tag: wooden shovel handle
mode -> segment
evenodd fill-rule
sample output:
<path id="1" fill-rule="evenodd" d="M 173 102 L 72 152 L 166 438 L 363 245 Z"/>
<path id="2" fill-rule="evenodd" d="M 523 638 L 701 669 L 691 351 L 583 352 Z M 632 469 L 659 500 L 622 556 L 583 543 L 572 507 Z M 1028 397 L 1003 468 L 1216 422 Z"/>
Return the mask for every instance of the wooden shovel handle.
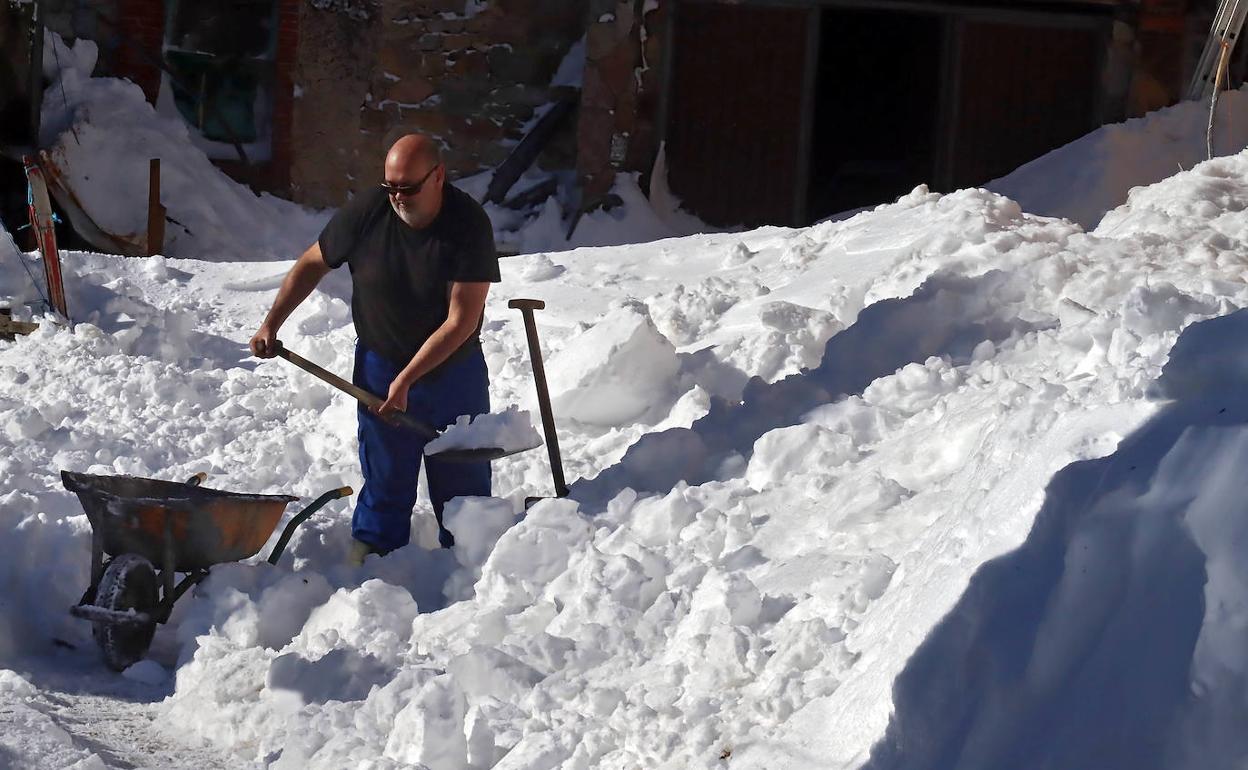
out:
<path id="1" fill-rule="evenodd" d="M 539 406 L 555 491 L 558 497 L 568 496 L 568 491 L 564 476 L 551 404 L 534 316 L 534 310 L 544 309 L 545 305 L 544 301 L 536 299 L 519 298 L 508 301 L 509 308 L 521 310 L 538 398 Z"/>
<path id="2" fill-rule="evenodd" d="M 384 399 L 336 375 L 313 363 L 284 347 L 280 341 L 275 341 L 275 355 L 281 357 L 343 392 L 354 397 L 366 406 L 375 409 L 384 403 Z M 414 431 L 427 439 L 434 439 L 439 432 L 431 425 L 403 412 L 395 412 L 384 418 Z"/>

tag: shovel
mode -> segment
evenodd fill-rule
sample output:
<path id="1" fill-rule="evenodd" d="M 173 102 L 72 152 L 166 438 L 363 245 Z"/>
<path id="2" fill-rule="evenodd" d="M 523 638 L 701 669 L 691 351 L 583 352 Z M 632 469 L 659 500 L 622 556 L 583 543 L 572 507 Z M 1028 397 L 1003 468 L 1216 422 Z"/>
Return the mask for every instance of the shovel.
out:
<path id="1" fill-rule="evenodd" d="M 289 350 L 278 341 L 275 354 L 361 402 L 366 406 L 374 410 L 384 403 L 384 399 L 345 380 Z M 510 450 L 499 447 L 449 449 L 426 455 L 435 459 L 456 462 L 479 462 L 491 460 L 528 450 L 524 448 Z M 436 438 L 440 434 L 432 424 L 397 410 L 382 419 L 409 430 L 426 441 Z"/>
<path id="2" fill-rule="evenodd" d="M 544 300 L 517 298 L 508 303 L 508 308 L 520 310 L 522 314 L 538 398 L 539 405 L 555 491 L 556 497 L 566 497 L 569 493 L 564 476 L 542 356 L 533 311 L 545 309 Z M 525 500 L 526 508 L 542 498 L 538 497 L 530 497 Z"/>

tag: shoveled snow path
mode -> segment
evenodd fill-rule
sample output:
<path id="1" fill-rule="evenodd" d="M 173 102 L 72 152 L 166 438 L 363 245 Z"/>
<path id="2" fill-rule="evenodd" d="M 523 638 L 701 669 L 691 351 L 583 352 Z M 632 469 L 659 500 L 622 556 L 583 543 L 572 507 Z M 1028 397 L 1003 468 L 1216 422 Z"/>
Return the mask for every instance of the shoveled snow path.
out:
<path id="1" fill-rule="evenodd" d="M 243 759 L 206 747 L 190 746 L 156 725 L 160 704 L 172 691 L 173 679 L 154 685 L 133 681 L 104 668 L 92 651 L 60 651 L 41 657 L 30 656 L 23 661 L 29 668 L 21 674 L 39 689 L 36 696 L 27 700 L 10 698 L 0 691 L 0 734 L 17 741 L 28 737 L 34 727 L 52 742 L 61 744 L 60 750 L 38 757 L 7 756 L 0 738 L 0 766 L 17 768 L 70 767 L 80 770 L 104 768 L 123 770 L 219 770 L 260 767 Z M 56 734 L 56 727 L 68 735 L 68 745 L 65 736 Z M 61 759 L 69 759 L 74 764 L 62 764 Z"/>

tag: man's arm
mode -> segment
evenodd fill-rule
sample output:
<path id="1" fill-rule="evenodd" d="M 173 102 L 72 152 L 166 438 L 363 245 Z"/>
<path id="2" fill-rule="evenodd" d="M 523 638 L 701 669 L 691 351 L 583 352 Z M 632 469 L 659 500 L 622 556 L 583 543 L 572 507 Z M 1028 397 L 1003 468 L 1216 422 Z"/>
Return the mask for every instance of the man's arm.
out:
<path id="1" fill-rule="evenodd" d="M 323 257 L 318 241 L 307 249 L 299 258 L 285 277 L 272 306 L 261 326 L 249 343 L 252 354 L 261 358 L 270 358 L 276 355 L 276 335 L 281 326 L 302 301 L 307 297 L 330 270 Z"/>
<path id="2" fill-rule="evenodd" d="M 453 282 L 451 286 L 448 317 L 443 323 L 426 341 L 392 383 L 386 400 L 376 411 L 383 416 L 397 410 L 406 411 L 408 389 L 423 376 L 450 357 L 474 332 L 482 316 L 490 282 Z"/>

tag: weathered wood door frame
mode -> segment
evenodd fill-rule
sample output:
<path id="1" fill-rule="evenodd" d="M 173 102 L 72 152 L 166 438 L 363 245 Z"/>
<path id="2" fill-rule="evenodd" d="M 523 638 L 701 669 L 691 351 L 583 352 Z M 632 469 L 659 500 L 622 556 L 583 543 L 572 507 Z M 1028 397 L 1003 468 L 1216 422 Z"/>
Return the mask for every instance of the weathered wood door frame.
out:
<path id="1" fill-rule="evenodd" d="M 816 76 L 820 52 L 820 31 L 823 10 L 881 10 L 941 16 L 944 23 L 943 61 L 937 64 L 944 70 L 939 98 L 941 109 L 933 129 L 936 134 L 936 164 L 932 184 L 946 190 L 953 179 L 961 85 L 960 71 L 962 30 L 967 23 L 981 22 L 1045 27 L 1099 29 L 1101 34 L 1095 79 L 1103 69 L 1111 32 L 1112 10 L 1123 4 L 1117 0 L 1087 0 L 1071 4 L 1071 11 L 1053 10 L 1053 6 L 1005 8 L 918 0 L 735 0 L 732 5 L 808 9 L 806 55 L 803 77 L 802 124 L 800 131 L 797 178 L 793 195 L 793 220 L 806 221 L 813 128 L 813 109 L 818 87 Z M 714 4 L 718 0 L 670 0 L 672 8 L 665 34 L 657 128 L 660 141 L 667 140 L 673 85 L 673 54 L 677 38 L 678 6 L 684 3 Z M 1097 120 L 1106 114 L 1103 90 L 1094 89 Z"/>

